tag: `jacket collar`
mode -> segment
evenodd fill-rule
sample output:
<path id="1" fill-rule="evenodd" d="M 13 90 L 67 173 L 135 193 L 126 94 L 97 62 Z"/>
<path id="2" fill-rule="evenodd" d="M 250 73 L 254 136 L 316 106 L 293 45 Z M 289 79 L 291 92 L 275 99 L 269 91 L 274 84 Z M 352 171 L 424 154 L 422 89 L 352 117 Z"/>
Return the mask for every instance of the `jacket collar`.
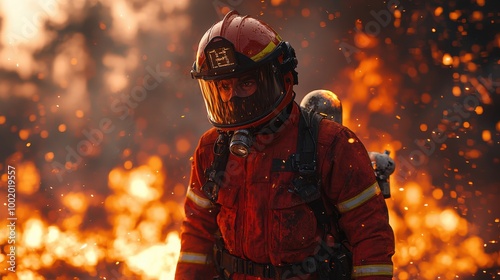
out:
<path id="1" fill-rule="evenodd" d="M 282 135 L 285 135 L 297 127 L 298 122 L 300 113 L 299 106 L 294 100 L 291 105 L 291 112 L 288 114 L 279 114 L 282 116 L 281 122 L 274 122 L 261 129 L 256 135 L 255 140 L 258 143 L 265 144 L 269 144 L 282 137 Z"/>

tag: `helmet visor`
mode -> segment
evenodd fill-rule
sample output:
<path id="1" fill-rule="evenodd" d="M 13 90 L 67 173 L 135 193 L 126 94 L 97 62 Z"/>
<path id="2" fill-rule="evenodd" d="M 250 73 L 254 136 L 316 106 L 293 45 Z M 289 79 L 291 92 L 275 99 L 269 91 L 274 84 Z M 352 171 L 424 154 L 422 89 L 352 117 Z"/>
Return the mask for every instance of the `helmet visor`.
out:
<path id="1" fill-rule="evenodd" d="M 275 67 L 270 62 L 262 67 L 238 75 L 223 79 L 208 80 L 198 79 L 206 106 L 208 115 L 210 121 L 215 127 L 226 128 L 248 126 L 271 113 L 276 106 L 281 102 L 285 95 L 282 84 L 277 78 Z"/>

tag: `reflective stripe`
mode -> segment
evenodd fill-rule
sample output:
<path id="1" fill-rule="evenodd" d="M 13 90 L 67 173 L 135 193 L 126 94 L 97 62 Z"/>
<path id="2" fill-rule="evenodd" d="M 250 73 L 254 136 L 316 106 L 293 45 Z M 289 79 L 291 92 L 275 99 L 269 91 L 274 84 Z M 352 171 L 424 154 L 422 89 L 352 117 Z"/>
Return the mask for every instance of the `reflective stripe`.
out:
<path id="1" fill-rule="evenodd" d="M 197 205 L 202 208 L 212 208 L 213 206 L 210 200 L 206 198 L 202 197 L 198 195 L 192 191 L 192 188 L 189 188 L 187 192 L 187 198 L 194 202 Z"/>
<path id="2" fill-rule="evenodd" d="M 392 276 L 393 274 L 393 269 L 392 265 L 383 264 L 380 264 L 376 265 L 372 265 L 354 266 L 353 271 L 353 277 L 370 276 L 377 275 Z"/>
<path id="3" fill-rule="evenodd" d="M 207 255 L 198 253 L 188 252 L 181 252 L 179 258 L 178 262 L 186 263 L 201 264 L 206 264 L 207 262 Z"/>
<path id="4" fill-rule="evenodd" d="M 380 194 L 381 192 L 380 188 L 377 182 L 376 182 L 356 196 L 346 201 L 342 202 L 337 205 L 339 211 L 342 213 L 349 211 L 357 207 L 373 197 Z"/>
<path id="5" fill-rule="evenodd" d="M 276 46 L 276 45 L 272 40 L 264 49 L 257 54 L 251 57 L 251 58 L 253 61 L 257 61 L 261 59 L 271 52 L 273 51 Z"/>

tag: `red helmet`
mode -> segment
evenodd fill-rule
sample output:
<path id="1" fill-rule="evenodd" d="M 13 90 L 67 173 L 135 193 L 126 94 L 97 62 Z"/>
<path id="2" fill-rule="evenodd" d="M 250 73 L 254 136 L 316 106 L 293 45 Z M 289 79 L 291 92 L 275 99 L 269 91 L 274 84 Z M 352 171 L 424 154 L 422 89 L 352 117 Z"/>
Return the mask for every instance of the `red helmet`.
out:
<path id="1" fill-rule="evenodd" d="M 216 127 L 222 130 L 236 130 L 259 126 L 268 122 L 278 115 L 294 99 L 293 85 L 297 83 L 297 74 L 294 70 L 298 64 L 293 48 L 286 42 L 267 24 L 257 19 L 247 16 L 241 16 L 235 11 L 231 11 L 223 19 L 212 26 L 204 35 L 200 41 L 195 62 L 191 71 L 192 77 L 198 79 L 208 113 L 209 121 Z"/>

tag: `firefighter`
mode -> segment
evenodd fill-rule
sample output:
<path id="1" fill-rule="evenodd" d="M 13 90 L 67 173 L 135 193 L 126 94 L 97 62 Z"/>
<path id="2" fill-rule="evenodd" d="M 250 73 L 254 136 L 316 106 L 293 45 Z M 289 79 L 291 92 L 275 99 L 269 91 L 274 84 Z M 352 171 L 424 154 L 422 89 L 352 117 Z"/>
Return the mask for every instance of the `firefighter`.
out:
<path id="1" fill-rule="evenodd" d="M 349 279 L 391 279 L 393 270 L 394 235 L 388 220 L 388 210 L 375 177 L 367 151 L 356 135 L 346 127 L 327 119 L 308 121 L 296 101 L 293 86 L 298 83 L 297 60 L 293 48 L 269 26 L 260 20 L 231 11 L 205 33 L 200 42 L 191 76 L 198 80 L 212 128 L 203 134 L 195 151 L 185 203 L 185 218 L 181 230 L 181 250 L 176 270 L 176 279 Z M 312 130 L 315 122 L 317 136 L 313 138 Z"/>

